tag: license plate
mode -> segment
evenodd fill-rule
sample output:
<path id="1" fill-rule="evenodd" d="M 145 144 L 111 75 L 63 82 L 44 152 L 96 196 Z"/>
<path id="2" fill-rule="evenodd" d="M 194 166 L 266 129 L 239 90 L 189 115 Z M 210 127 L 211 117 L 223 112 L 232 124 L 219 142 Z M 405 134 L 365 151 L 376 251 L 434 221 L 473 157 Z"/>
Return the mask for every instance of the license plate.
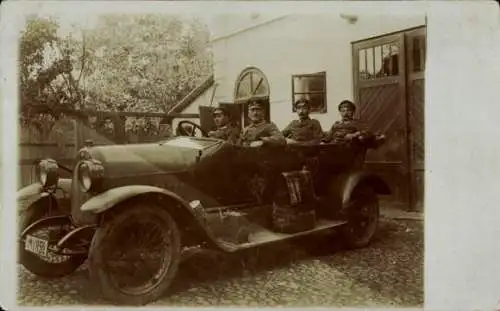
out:
<path id="1" fill-rule="evenodd" d="M 26 237 L 25 246 L 25 250 L 26 250 L 35 254 L 40 255 L 46 257 L 47 255 L 48 245 L 48 241 L 43 239 L 38 238 L 33 236 L 27 235 Z"/>

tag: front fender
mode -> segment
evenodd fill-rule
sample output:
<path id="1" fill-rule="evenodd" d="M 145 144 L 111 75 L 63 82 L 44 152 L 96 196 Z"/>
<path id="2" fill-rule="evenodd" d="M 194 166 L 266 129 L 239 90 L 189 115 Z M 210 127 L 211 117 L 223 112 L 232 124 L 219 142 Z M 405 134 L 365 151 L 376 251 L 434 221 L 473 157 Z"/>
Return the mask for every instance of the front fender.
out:
<path id="1" fill-rule="evenodd" d="M 159 187 L 144 185 L 131 185 L 114 188 L 106 191 L 90 199 L 81 206 L 81 211 L 97 214 L 101 214 L 119 205 L 127 200 L 144 196 L 144 200 L 149 195 L 155 195 L 159 198 L 165 199 L 176 204 L 166 204 L 162 207 L 168 208 L 174 219 L 183 228 L 189 227 L 198 238 L 207 243 L 209 247 L 225 251 L 232 251 L 234 250 L 221 243 L 217 240 L 213 234 L 194 213 L 189 203 L 171 191 Z"/>
<path id="2" fill-rule="evenodd" d="M 53 194 L 46 191 L 45 190 L 40 183 L 34 183 L 30 185 L 24 187 L 17 191 L 16 195 L 18 202 L 18 210 L 23 211 L 40 200 L 45 198 L 51 196 L 57 200 L 59 206 L 65 206 L 67 202 L 69 208 L 70 193 L 71 185 L 71 179 L 59 179 L 58 184 L 57 190 Z"/>
<path id="3" fill-rule="evenodd" d="M 189 209 L 189 203 L 184 201 L 184 200 L 174 193 L 168 190 L 154 186 L 140 185 L 130 185 L 115 188 L 108 190 L 93 197 L 82 205 L 81 210 L 84 212 L 101 213 L 128 199 L 144 194 L 151 193 L 163 194 L 175 200 Z"/>
<path id="4" fill-rule="evenodd" d="M 362 183 L 366 183 L 372 187 L 375 192 L 380 195 L 387 195 L 391 194 L 390 188 L 386 182 L 379 176 L 375 174 L 364 172 L 354 172 L 356 173 L 349 174 L 345 180 L 343 189 L 342 194 L 342 206 L 346 206 L 348 203 L 355 188 Z"/>
<path id="5" fill-rule="evenodd" d="M 338 207 L 341 211 L 348 207 L 351 196 L 355 188 L 362 183 L 366 183 L 372 187 L 377 194 L 382 195 L 392 194 L 390 188 L 384 180 L 377 175 L 371 173 L 358 171 L 340 175 L 337 176 L 330 181 L 329 190 L 329 196 L 330 204 L 333 204 Z"/>

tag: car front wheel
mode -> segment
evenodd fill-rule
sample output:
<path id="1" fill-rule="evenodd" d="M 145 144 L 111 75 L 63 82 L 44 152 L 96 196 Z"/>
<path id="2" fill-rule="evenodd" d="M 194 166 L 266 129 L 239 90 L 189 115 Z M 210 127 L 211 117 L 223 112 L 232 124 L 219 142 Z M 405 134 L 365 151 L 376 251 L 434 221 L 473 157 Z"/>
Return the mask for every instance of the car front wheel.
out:
<path id="1" fill-rule="evenodd" d="M 351 196 L 351 200 L 349 204 L 348 217 L 348 222 L 342 229 L 343 240 L 348 248 L 358 248 L 367 246 L 372 240 L 377 230 L 379 218 L 379 206 L 377 196 L 373 188 L 366 184 L 357 186 Z"/>
<path id="2" fill-rule="evenodd" d="M 89 273 L 91 281 L 103 296 L 115 303 L 123 305 L 144 305 L 159 298 L 169 287 L 176 275 L 180 259 L 180 235 L 178 227 L 169 213 L 161 207 L 141 204 L 135 204 L 106 215 L 103 223 L 94 236 L 89 253 Z"/>

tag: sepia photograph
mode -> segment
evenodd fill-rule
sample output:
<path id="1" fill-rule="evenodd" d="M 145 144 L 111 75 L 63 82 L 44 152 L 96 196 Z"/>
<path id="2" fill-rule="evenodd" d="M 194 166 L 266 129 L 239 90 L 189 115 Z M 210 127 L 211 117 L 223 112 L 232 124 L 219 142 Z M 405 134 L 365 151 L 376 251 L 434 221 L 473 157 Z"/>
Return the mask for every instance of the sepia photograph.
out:
<path id="1" fill-rule="evenodd" d="M 104 2 L 99 6 L 77 2 L 73 5 L 29 2 L 30 12 L 24 13 L 18 38 L 17 81 L 18 86 L 16 228 L 16 302 L 19 307 L 95 306 L 209 307 L 233 307 L 424 308 L 424 214 L 426 198 L 426 129 L 427 11 L 417 0 L 414 5 L 367 8 L 345 4 L 324 11 L 274 10 L 259 6 L 231 10 L 187 9 L 179 3 L 175 10 L 161 3 L 121 6 Z"/>

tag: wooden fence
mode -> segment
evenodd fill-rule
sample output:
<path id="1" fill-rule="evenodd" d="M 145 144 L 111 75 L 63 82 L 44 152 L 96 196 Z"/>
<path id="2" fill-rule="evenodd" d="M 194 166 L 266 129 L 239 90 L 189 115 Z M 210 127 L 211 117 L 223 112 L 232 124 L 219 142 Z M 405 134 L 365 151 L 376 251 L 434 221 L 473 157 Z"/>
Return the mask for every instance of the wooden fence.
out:
<path id="1" fill-rule="evenodd" d="M 199 114 L 176 114 L 125 112 L 78 112 L 55 121 L 49 116 L 29 123 L 21 122 L 19 128 L 19 157 L 18 170 L 19 174 L 18 189 L 37 181 L 34 170 L 36 161 L 41 159 L 49 157 L 68 167 L 74 166 L 74 159 L 78 150 L 83 147 L 85 141 L 90 139 L 97 145 L 140 143 L 153 142 L 172 135 L 172 122 L 174 118 L 189 119 L 199 118 Z M 61 170 L 61 177 L 70 177 L 69 173 Z"/>
<path id="2" fill-rule="evenodd" d="M 19 133 L 19 158 L 18 169 L 19 173 L 18 187 L 24 186 L 36 181 L 37 177 L 34 172 L 34 163 L 39 159 L 48 157 L 56 159 L 60 163 L 66 164 L 70 163 L 75 154 L 77 145 L 76 140 L 76 120 L 69 118 L 63 118 L 57 121 L 51 120 L 48 116 L 35 122 L 25 123 L 21 123 L 18 129 Z"/>

